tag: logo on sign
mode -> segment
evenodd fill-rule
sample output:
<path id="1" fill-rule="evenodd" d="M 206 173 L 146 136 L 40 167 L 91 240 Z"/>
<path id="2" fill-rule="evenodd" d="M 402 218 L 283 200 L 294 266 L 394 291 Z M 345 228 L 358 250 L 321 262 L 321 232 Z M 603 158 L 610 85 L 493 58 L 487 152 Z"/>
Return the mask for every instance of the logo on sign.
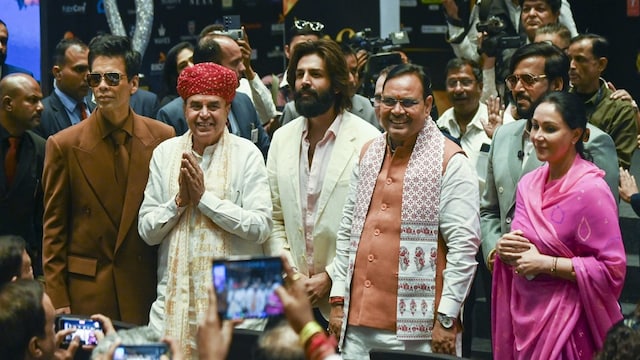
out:
<path id="1" fill-rule="evenodd" d="M 82 14 L 86 13 L 86 2 L 81 3 L 83 4 L 62 5 L 62 13 L 65 14 Z"/>

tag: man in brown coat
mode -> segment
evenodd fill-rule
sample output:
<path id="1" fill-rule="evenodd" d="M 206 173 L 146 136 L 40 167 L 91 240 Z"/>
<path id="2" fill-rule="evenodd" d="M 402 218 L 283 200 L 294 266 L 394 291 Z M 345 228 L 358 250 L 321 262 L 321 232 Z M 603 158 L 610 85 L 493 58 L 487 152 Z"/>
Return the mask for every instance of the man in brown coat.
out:
<path id="1" fill-rule="evenodd" d="M 138 87 L 139 56 L 131 48 L 130 41 L 125 37 L 105 35 L 94 38 L 89 45 L 89 64 L 92 72 L 86 76 L 88 83 L 93 89 L 98 106 L 92 115 L 85 120 L 50 137 L 47 143 L 43 179 L 45 205 L 43 251 L 46 292 L 51 298 L 57 313 L 90 314 L 101 313 L 113 319 L 136 324 L 145 324 L 148 320 L 149 308 L 155 297 L 156 273 L 156 249 L 145 244 L 137 233 L 137 215 L 148 176 L 150 158 L 153 150 L 161 141 L 174 136 L 174 130 L 165 124 L 136 114 L 130 109 L 129 100 Z"/>

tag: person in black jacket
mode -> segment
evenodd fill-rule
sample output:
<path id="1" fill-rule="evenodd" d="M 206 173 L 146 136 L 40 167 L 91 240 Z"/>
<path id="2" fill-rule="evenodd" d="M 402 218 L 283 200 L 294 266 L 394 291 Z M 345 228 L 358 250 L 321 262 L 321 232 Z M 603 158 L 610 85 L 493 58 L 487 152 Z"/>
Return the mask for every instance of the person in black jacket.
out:
<path id="1" fill-rule="evenodd" d="M 0 235 L 18 235 L 26 240 L 28 252 L 33 260 L 35 276 L 42 275 L 41 249 L 42 245 L 43 193 L 41 183 L 44 156 L 45 140 L 31 131 L 35 127 L 40 123 L 40 117 L 43 110 L 41 89 L 35 79 L 25 74 L 12 74 L 0 80 L 0 223 Z"/>

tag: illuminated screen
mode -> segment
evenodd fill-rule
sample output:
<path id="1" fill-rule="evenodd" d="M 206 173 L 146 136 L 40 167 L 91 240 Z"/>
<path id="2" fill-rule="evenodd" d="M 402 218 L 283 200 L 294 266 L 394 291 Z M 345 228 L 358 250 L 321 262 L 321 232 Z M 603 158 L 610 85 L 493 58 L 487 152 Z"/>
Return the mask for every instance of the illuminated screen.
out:
<path id="1" fill-rule="evenodd" d="M 0 19 L 7 24 L 9 35 L 8 49 L 6 63 L 24 68 L 32 72 L 37 81 L 41 79 L 40 66 L 40 0 L 0 0 Z"/>

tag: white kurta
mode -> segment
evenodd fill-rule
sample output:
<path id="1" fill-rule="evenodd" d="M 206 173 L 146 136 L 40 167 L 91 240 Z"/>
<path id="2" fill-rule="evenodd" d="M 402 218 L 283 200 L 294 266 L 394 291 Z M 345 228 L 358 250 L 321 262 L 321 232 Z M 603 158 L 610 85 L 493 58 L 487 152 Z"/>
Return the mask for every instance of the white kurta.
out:
<path id="1" fill-rule="evenodd" d="M 246 139 L 229 134 L 228 139 L 230 143 L 229 191 L 223 200 L 208 192 L 204 193 L 196 209 L 209 218 L 222 229 L 230 234 L 230 255 L 265 255 L 263 248 L 272 230 L 272 208 L 266 170 L 262 155 L 256 146 Z M 168 253 L 171 240 L 169 234 L 180 218 L 184 210 L 177 207 L 175 201 L 176 193 L 171 193 L 169 181 L 170 172 L 167 166 L 175 156 L 176 152 L 181 152 L 182 137 L 191 135 L 189 131 L 185 135 L 167 140 L 156 148 L 151 159 L 149 180 L 145 192 L 145 196 L 139 212 L 139 221 L 138 230 L 143 240 L 150 245 L 160 245 L 158 252 L 158 275 L 157 298 L 150 311 L 150 326 L 159 332 L 164 333 L 164 321 L 166 286 L 168 277 L 167 270 Z M 205 172 L 208 167 L 217 165 L 211 163 L 211 157 L 217 145 L 213 145 L 206 148 L 202 156 L 197 156 L 200 166 Z M 250 326 L 251 321 L 245 321 L 246 325 Z M 211 254 L 212 257 L 221 254 Z M 193 250 L 197 248 L 194 243 Z"/>

